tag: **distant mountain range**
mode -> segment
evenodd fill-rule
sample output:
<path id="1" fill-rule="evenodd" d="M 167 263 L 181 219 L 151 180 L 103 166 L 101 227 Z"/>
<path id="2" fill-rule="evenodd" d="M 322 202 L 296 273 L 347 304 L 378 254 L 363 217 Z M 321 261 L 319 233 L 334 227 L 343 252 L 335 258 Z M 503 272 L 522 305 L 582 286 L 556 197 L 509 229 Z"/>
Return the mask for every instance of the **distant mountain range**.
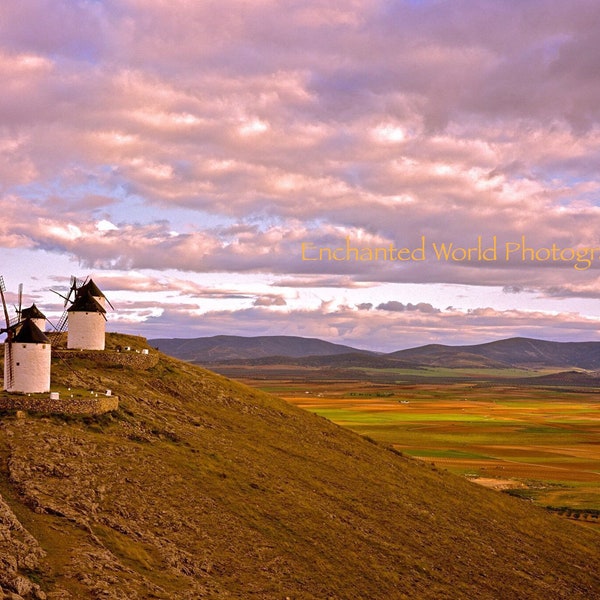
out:
<path id="1" fill-rule="evenodd" d="M 180 359 L 199 364 L 221 363 L 225 361 L 234 361 L 272 357 L 299 358 L 313 356 L 332 356 L 349 353 L 369 354 L 376 355 L 367 351 L 358 350 L 349 346 L 336 344 L 313 338 L 307 338 L 292 336 L 265 336 L 247 337 L 223 335 L 188 339 L 153 339 L 148 342 L 163 352 Z"/>
<path id="2" fill-rule="evenodd" d="M 204 365 L 219 364 L 273 365 L 284 364 L 319 367 L 410 368 L 435 367 L 458 368 L 526 368 L 537 369 L 546 367 L 572 369 L 600 370 L 600 342 L 557 342 L 523 338 L 512 338 L 476 345 L 453 346 L 434 344 L 383 354 L 332 343 L 318 339 L 289 336 L 269 336 L 247 337 L 222 335 L 218 336 L 187 339 L 153 339 L 148 342 L 166 353 L 186 361 Z"/>
<path id="3" fill-rule="evenodd" d="M 392 358 L 425 366 L 468 367 L 485 367 L 502 368 L 519 367 L 524 368 L 559 367 L 577 368 L 589 370 L 600 370 L 600 342 L 553 342 L 520 337 L 505 339 L 484 344 L 460 346 L 430 345 L 417 348 L 399 351 L 386 355 L 387 358 Z"/>

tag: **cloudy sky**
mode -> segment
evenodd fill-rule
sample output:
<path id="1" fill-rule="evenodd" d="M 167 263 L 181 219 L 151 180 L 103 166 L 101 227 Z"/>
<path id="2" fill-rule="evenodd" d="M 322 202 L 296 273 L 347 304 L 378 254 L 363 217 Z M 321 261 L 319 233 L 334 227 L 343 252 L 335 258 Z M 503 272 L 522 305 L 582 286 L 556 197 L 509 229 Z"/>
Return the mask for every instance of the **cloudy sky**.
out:
<path id="1" fill-rule="evenodd" d="M 596 0 L 326 0 L 2 0 L 0 7 L 0 268 L 12 303 L 19 283 L 24 283 L 25 303 L 35 302 L 55 322 L 63 310 L 61 298 L 49 291 L 68 288 L 70 275 L 93 277 L 117 310 L 109 314 L 109 329 L 155 338 L 217 335 L 301 335 L 387 351 L 428 343 L 477 343 L 517 335 L 562 341 L 598 340 L 600 320 L 600 5 Z"/>

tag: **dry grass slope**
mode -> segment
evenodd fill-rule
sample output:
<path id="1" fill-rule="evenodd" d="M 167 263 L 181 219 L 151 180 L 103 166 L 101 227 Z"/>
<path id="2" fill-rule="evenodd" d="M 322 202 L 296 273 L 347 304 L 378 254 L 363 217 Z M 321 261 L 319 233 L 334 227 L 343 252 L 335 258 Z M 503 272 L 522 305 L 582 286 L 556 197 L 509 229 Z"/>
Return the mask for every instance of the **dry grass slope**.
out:
<path id="1" fill-rule="evenodd" d="M 460 478 L 406 458 L 280 400 L 163 355 L 157 366 L 146 371 L 101 367 L 84 360 L 70 366 L 57 363 L 53 376 L 58 385 L 81 385 L 71 367 L 75 367 L 91 387 L 112 389 L 122 398 L 119 413 L 92 418 L 4 415 L 0 424 L 1 494 L 18 519 L 47 553 L 34 564 L 18 565 L 22 576 L 36 582 L 49 598 L 188 599 L 395 599 L 600 598 L 599 536 L 518 500 L 479 487 Z M 111 335 L 111 343 L 142 347 L 140 338 Z"/>

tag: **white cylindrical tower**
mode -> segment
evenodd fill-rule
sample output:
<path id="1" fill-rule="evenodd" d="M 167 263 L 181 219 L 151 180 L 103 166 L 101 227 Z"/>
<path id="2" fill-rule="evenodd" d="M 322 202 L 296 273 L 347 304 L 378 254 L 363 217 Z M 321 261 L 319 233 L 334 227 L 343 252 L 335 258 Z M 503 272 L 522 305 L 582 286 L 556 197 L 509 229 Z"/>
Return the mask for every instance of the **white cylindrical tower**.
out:
<path id="1" fill-rule="evenodd" d="M 105 350 L 105 319 L 102 312 L 73 311 L 68 313 L 68 325 L 67 348 L 74 349 Z"/>
<path id="2" fill-rule="evenodd" d="M 86 293 L 78 296 L 73 304 L 68 310 L 68 323 L 67 348 L 71 349 L 94 350 L 105 350 L 105 308 L 87 291 Z"/>
<path id="3" fill-rule="evenodd" d="M 50 391 L 51 353 L 51 346 L 50 341 L 31 319 L 26 319 L 22 324 L 18 332 L 11 341 L 5 343 L 4 381 L 5 390 L 9 392 L 32 393 L 44 393 Z"/>

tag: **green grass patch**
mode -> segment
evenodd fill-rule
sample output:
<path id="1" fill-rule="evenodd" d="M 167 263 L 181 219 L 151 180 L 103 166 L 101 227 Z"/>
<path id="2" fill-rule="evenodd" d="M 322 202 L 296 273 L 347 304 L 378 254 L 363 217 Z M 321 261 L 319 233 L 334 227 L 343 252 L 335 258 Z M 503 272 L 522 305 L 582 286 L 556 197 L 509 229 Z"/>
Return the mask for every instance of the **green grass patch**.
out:
<path id="1" fill-rule="evenodd" d="M 129 565 L 136 570 L 148 573 L 159 572 L 161 568 L 161 560 L 155 550 L 132 538 L 106 526 L 101 524 L 95 524 L 94 529 L 96 534 L 111 551 L 122 559 L 124 563 Z"/>
<path id="2" fill-rule="evenodd" d="M 330 409 L 315 408 L 311 410 L 319 415 L 339 423 L 343 422 L 359 424 L 385 424 L 393 422 L 429 423 L 434 422 L 466 422 L 470 423 L 483 422 L 490 422 L 489 417 L 459 413 L 453 414 L 438 414 L 416 413 L 405 414 L 401 412 L 385 411 L 372 412 L 357 410 L 350 410 L 330 408 Z"/>
<path id="3" fill-rule="evenodd" d="M 346 370 L 351 371 L 356 371 L 363 372 L 368 375 L 375 376 L 383 374 L 392 374 L 398 376 L 405 376 L 427 378 L 461 379 L 467 377 L 476 379 L 489 380 L 490 378 L 497 379 L 532 378 L 540 375 L 540 372 L 530 370 L 514 368 L 501 369 L 493 368 L 465 367 L 450 368 L 444 367 L 426 367 L 417 369 L 405 368 L 386 368 L 382 369 L 363 367 L 353 367 Z"/>
<path id="4" fill-rule="evenodd" d="M 472 452 L 453 449 L 414 448 L 410 448 L 409 450 L 403 451 L 404 454 L 426 458 L 443 458 L 466 459 L 489 460 L 495 460 L 495 459 L 487 455 Z"/>

